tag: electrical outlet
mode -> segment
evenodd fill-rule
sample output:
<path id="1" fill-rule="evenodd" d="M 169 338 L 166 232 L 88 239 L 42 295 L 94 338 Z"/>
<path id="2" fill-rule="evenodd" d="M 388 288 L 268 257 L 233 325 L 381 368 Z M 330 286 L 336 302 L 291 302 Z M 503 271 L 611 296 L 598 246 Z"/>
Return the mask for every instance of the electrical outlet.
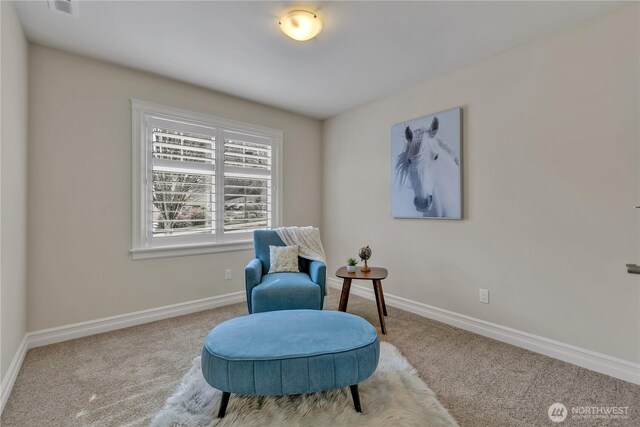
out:
<path id="1" fill-rule="evenodd" d="M 232 270 L 230 269 L 226 269 L 225 272 L 225 280 L 231 280 L 232 276 Z"/>
<path id="2" fill-rule="evenodd" d="M 489 290 L 483 289 L 479 289 L 479 301 L 482 303 L 489 304 Z"/>

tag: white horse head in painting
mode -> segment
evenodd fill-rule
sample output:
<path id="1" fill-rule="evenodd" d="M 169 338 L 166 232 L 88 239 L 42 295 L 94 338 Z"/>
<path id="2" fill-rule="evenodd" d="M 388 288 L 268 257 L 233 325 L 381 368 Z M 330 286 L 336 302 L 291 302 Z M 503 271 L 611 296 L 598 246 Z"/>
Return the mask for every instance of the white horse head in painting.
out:
<path id="1" fill-rule="evenodd" d="M 413 130 L 407 125 L 404 134 L 406 140 L 404 151 L 399 154 L 395 167 L 400 186 L 409 184 L 414 193 L 413 203 L 417 211 L 422 213 L 424 217 L 438 217 L 461 218 L 461 204 L 459 192 L 460 186 L 460 161 L 448 145 L 439 136 L 439 123 L 438 118 L 434 117 L 429 128 L 418 128 Z"/>

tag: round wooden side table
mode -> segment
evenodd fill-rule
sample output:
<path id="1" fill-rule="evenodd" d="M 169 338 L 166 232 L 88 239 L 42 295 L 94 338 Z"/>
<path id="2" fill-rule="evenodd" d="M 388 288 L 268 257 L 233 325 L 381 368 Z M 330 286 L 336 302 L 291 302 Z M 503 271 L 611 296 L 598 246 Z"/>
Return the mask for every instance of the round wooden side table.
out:
<path id="1" fill-rule="evenodd" d="M 349 273 L 345 267 L 342 267 L 335 272 L 336 277 L 343 278 L 343 286 L 338 310 L 346 313 L 350 293 L 350 289 L 352 280 L 371 280 L 372 282 L 377 305 L 380 324 L 382 333 L 386 335 L 386 330 L 384 318 L 387 314 L 386 306 L 382 286 L 382 280 L 386 278 L 388 274 L 387 269 L 378 267 L 371 267 L 371 271 L 367 272 L 362 272 L 358 267 L 354 273 Z"/>

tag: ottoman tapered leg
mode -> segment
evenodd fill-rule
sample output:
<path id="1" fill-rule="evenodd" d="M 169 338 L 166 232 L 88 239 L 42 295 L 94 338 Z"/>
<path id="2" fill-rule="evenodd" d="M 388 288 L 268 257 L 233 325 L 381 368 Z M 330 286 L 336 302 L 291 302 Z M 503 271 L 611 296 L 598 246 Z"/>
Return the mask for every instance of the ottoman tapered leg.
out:
<path id="1" fill-rule="evenodd" d="M 218 418 L 222 418 L 225 416 L 226 410 L 230 397 L 230 392 L 223 392 L 219 408 L 218 417 Z"/>
<path id="2" fill-rule="evenodd" d="M 360 413 L 362 412 L 359 394 L 358 386 L 356 383 L 355 385 L 351 385 L 350 388 L 354 405 L 356 411 Z"/>

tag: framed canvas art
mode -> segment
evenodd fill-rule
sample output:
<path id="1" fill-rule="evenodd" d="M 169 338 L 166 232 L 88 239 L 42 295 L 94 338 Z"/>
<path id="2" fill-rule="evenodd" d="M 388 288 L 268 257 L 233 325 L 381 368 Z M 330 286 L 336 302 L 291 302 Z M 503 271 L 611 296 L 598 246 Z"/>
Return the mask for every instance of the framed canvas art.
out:
<path id="1" fill-rule="evenodd" d="M 397 124 L 391 127 L 391 210 L 393 218 L 419 218 L 462 219 L 462 109 L 458 107 Z"/>

